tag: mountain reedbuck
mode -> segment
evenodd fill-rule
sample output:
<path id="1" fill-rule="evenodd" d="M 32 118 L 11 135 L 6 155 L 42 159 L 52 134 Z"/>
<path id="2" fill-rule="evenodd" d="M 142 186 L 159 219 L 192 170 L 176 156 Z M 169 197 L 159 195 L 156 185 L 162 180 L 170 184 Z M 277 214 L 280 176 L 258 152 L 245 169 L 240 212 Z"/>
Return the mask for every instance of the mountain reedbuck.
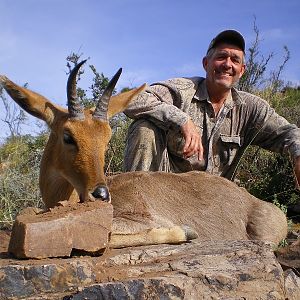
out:
<path id="1" fill-rule="evenodd" d="M 115 247 L 165 243 L 178 243 L 196 238 L 210 240 L 258 239 L 277 243 L 286 236 L 287 224 L 285 216 L 275 205 L 261 201 L 226 179 L 201 172 L 192 172 L 180 174 L 157 172 L 139 172 L 125 173 L 106 178 L 104 174 L 104 163 L 105 151 L 111 136 L 111 131 L 108 121 L 110 117 L 124 109 L 140 92 L 144 91 L 145 86 L 112 96 L 115 85 L 120 75 L 121 69 L 114 76 L 94 109 L 82 109 L 78 102 L 76 91 L 76 77 L 82 62 L 70 72 L 67 86 L 68 110 L 54 104 L 39 94 L 17 85 L 4 76 L 0 76 L 0 83 L 13 99 L 17 103 L 30 114 L 45 121 L 51 130 L 50 136 L 43 155 L 40 172 L 40 188 L 43 200 L 47 207 L 52 207 L 61 201 L 81 202 L 94 200 L 111 201 L 114 209 L 113 229 L 109 246 Z"/>

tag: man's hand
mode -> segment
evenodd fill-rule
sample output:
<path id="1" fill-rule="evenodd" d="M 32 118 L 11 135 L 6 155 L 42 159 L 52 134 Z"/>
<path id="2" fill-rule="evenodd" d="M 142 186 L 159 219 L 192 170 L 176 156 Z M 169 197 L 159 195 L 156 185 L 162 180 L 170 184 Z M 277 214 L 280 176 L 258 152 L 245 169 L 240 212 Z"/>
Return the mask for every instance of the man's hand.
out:
<path id="1" fill-rule="evenodd" d="M 296 158 L 294 164 L 294 171 L 296 179 L 296 188 L 300 189 L 300 156 Z"/>
<path id="2" fill-rule="evenodd" d="M 198 160 L 202 160 L 203 158 L 203 148 L 202 144 L 201 137 L 197 128 L 193 122 L 193 121 L 189 119 L 185 124 L 181 126 L 181 130 L 183 135 L 185 139 L 185 144 L 183 150 L 183 157 L 188 158 L 195 154 L 198 154 Z M 299 176 L 300 174 L 300 167 L 299 169 Z M 300 166 L 300 160 L 299 162 L 299 168 Z"/>

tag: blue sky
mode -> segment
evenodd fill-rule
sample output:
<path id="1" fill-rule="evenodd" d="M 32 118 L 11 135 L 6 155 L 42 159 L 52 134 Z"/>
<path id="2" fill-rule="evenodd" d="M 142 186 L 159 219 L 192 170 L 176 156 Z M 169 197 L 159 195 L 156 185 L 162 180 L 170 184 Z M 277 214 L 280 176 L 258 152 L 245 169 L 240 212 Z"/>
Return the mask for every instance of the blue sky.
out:
<path id="1" fill-rule="evenodd" d="M 173 77 L 204 75 L 201 62 L 211 39 L 220 31 L 229 28 L 237 29 L 244 35 L 248 48 L 254 39 L 253 22 L 256 15 L 256 23 L 260 31 L 261 41 L 261 52 L 265 55 L 273 51 L 275 56 L 269 67 L 274 68 L 279 66 L 284 55 L 283 46 L 287 46 L 291 53 L 291 58 L 283 73 L 282 79 L 300 84 L 300 0 L 256 0 L 248 1 L 226 0 L 205 1 L 197 0 L 38 0 L 0 0 L 0 13 L 1 17 L 0 36 L 0 72 L 19 84 L 28 83 L 30 88 L 42 94 L 53 101 L 62 105 L 66 102 L 65 88 L 66 84 L 66 56 L 72 52 L 84 53 L 83 58 L 90 57 L 89 63 L 95 65 L 99 72 L 103 73 L 110 78 L 119 67 L 123 67 L 123 73 L 118 85 L 119 89 L 126 86 L 136 86 L 145 82 L 152 82 Z M 91 83 L 91 72 L 86 72 L 82 87 L 87 88 Z M 0 138 L 9 132 L 0 121 L 1 129 Z M 0 116 L 4 113 L 2 105 Z"/>

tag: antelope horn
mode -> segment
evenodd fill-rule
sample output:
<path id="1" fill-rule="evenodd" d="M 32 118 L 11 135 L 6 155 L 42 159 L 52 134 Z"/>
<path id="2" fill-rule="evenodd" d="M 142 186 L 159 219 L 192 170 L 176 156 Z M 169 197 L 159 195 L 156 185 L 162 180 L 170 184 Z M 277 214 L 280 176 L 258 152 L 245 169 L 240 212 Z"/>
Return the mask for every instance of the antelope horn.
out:
<path id="1" fill-rule="evenodd" d="M 80 68 L 86 61 L 87 60 L 83 60 L 74 67 L 70 73 L 67 84 L 67 89 L 68 109 L 70 117 L 70 118 L 83 120 L 84 118 L 84 114 L 83 109 L 79 102 L 77 97 L 76 82 L 76 77 L 78 72 Z"/>
<path id="2" fill-rule="evenodd" d="M 93 114 L 93 118 L 98 119 L 104 121 L 108 121 L 108 115 L 107 113 L 109 101 L 111 97 L 117 82 L 122 72 L 122 68 L 120 68 L 110 81 L 107 86 L 99 100 Z"/>

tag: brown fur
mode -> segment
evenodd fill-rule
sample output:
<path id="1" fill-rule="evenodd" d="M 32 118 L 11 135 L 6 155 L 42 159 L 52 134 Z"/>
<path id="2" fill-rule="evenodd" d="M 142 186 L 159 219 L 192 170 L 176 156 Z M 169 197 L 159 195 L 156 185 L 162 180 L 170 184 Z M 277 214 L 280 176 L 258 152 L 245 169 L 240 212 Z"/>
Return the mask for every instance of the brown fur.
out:
<path id="1" fill-rule="evenodd" d="M 201 240 L 237 240 L 258 239 L 278 243 L 286 236 L 287 230 L 286 218 L 282 211 L 274 205 L 260 200 L 254 197 L 245 190 L 229 180 L 202 172 L 192 172 L 179 174 L 159 172 L 138 172 L 124 173 L 108 178 L 108 184 L 112 197 L 112 202 L 114 209 L 114 233 L 130 234 L 155 227 L 171 227 L 177 225 L 186 225 L 194 229 Z"/>
<path id="2" fill-rule="evenodd" d="M 192 239 L 198 236 L 202 239 L 254 239 L 265 240 L 277 243 L 286 236 L 287 224 L 284 214 L 274 205 L 258 200 L 245 191 L 226 179 L 199 172 L 193 172 L 181 174 L 133 172 L 121 174 L 108 179 L 114 210 L 113 232 L 111 238 L 111 246 L 118 247 L 146 244 L 169 243 L 176 243 Z M 67 110 L 58 106 L 36 93 L 18 86 L 4 76 L 0 76 L 0 83 L 15 101 L 29 113 L 45 121 L 51 130 L 50 137 L 45 149 L 41 164 L 40 181 L 40 187 L 43 200 L 47 207 L 52 207 L 61 201 L 79 202 L 79 198 L 84 201 L 94 200 L 91 194 L 96 185 L 107 183 L 104 174 L 104 162 L 105 150 L 111 136 L 111 130 L 108 123 L 92 118 L 92 110 L 85 110 L 85 120 L 70 119 Z M 112 97 L 109 104 L 108 113 L 109 117 L 123 110 L 145 87 L 141 87 Z M 76 142 L 72 146 L 64 143 L 64 136 L 66 132 Z"/>
<path id="3" fill-rule="evenodd" d="M 44 97 L 32 91 L 17 85 L 4 76 L 0 76 L 0 82 L 11 97 L 23 108 L 29 113 L 45 121 L 51 130 L 49 139 L 42 158 L 40 172 L 40 188 L 43 200 L 47 207 L 53 207 L 59 202 L 68 200 L 74 202 L 79 202 L 79 194 L 84 202 L 92 198 L 91 193 L 97 185 L 101 184 L 106 185 L 106 181 L 104 173 L 104 157 L 106 148 L 111 136 L 111 130 L 108 123 L 92 117 L 93 108 L 85 110 L 85 120 L 80 120 L 70 119 L 67 110 L 57 105 L 55 105 Z M 140 92 L 144 90 L 145 86 L 142 87 L 111 97 L 108 109 L 108 116 L 110 117 L 119 112 L 123 111 L 130 101 L 136 97 Z M 76 145 L 69 145 L 64 142 L 64 134 L 67 133 L 72 137 Z"/>

